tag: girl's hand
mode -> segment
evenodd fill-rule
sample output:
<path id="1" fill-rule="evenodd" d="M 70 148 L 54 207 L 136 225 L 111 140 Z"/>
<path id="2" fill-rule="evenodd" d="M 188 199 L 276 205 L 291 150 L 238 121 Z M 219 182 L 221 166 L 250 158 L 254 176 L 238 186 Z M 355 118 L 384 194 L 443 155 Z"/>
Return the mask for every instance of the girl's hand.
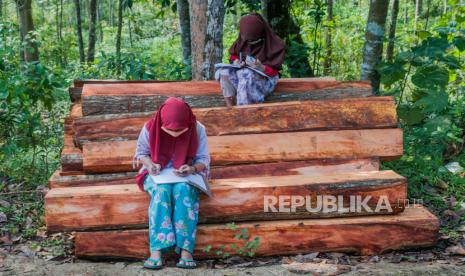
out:
<path id="1" fill-rule="evenodd" d="M 249 67 L 259 70 L 263 72 L 265 69 L 263 64 L 257 59 L 254 60 L 256 61 L 250 62 L 251 61 L 246 61 L 246 63 Z"/>
<path id="2" fill-rule="evenodd" d="M 160 173 L 161 169 L 161 165 L 156 163 L 151 162 L 146 166 L 149 173 L 149 174 L 154 175 L 158 175 Z"/>
<path id="3" fill-rule="evenodd" d="M 184 177 L 189 175 L 195 173 L 195 167 L 184 164 L 186 165 L 182 165 L 178 170 L 175 170 L 175 174 L 179 176 L 183 176 Z"/>
<path id="4" fill-rule="evenodd" d="M 239 59 L 235 59 L 233 62 L 233 64 L 238 65 L 240 65 L 240 67 L 244 67 L 246 64 L 244 61 L 240 62 Z"/>

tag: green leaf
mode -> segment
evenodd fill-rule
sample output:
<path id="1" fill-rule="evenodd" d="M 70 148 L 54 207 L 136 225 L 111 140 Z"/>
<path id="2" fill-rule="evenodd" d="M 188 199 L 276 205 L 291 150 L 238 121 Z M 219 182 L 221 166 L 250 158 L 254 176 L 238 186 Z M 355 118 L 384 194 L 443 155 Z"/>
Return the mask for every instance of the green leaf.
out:
<path id="1" fill-rule="evenodd" d="M 459 59 L 456 57 L 451 55 L 448 55 L 440 57 L 440 60 L 446 64 L 450 69 L 460 69 L 461 67 L 461 65 Z"/>
<path id="2" fill-rule="evenodd" d="M 2 100 L 7 99 L 9 94 L 7 88 L 8 87 L 0 87 L 0 100 Z"/>
<path id="3" fill-rule="evenodd" d="M 211 250 L 212 246 L 211 245 L 207 245 L 203 250 L 205 252 L 209 252 Z"/>
<path id="4" fill-rule="evenodd" d="M 439 127 L 444 128 L 449 128 L 449 127 L 451 124 L 450 118 L 447 116 L 438 116 L 428 120 L 425 124 L 426 129 L 431 133 L 432 132 L 436 131 Z"/>
<path id="5" fill-rule="evenodd" d="M 443 110 L 447 107 L 448 103 L 448 94 L 445 92 L 441 90 L 442 91 L 430 91 L 432 90 L 428 91 L 426 95 L 414 103 L 417 106 L 423 107 L 422 113 L 426 113 L 439 112 Z"/>
<path id="6" fill-rule="evenodd" d="M 419 107 L 415 107 L 407 105 L 402 105 L 398 106 L 397 111 L 399 118 L 408 125 L 414 125 L 419 123 L 426 117 Z"/>
<path id="7" fill-rule="evenodd" d="M 445 37 L 430 37 L 424 40 L 423 40 L 421 44 L 417 47 L 413 47 L 412 49 L 416 56 L 432 57 L 433 58 L 444 53 L 450 45 L 448 39 Z"/>
<path id="8" fill-rule="evenodd" d="M 228 228 L 234 231 L 237 229 L 237 228 L 234 222 L 230 223 L 228 223 L 227 226 Z"/>
<path id="9" fill-rule="evenodd" d="M 384 85 L 389 86 L 390 86 L 396 82 L 403 79 L 404 78 L 407 71 L 404 69 L 402 64 L 395 62 L 393 63 L 385 63 L 380 65 L 378 69 L 379 74 L 380 73 L 381 77 L 381 81 Z"/>
<path id="10" fill-rule="evenodd" d="M 433 35 L 428 31 L 424 30 L 419 30 L 421 31 L 417 31 L 417 35 L 421 40 L 422 38 L 422 40 L 427 38 Z"/>
<path id="11" fill-rule="evenodd" d="M 440 67 L 437 65 L 430 65 L 418 68 L 414 75 L 411 77 L 411 81 L 417 86 L 423 88 L 429 88 L 437 86 L 443 87 L 446 86 L 449 80 L 449 72 L 444 68 Z"/>
<path id="12" fill-rule="evenodd" d="M 460 52 L 461 52 L 465 50 L 465 37 L 463 36 L 458 36 L 454 38 L 453 42 L 454 44 Z"/>

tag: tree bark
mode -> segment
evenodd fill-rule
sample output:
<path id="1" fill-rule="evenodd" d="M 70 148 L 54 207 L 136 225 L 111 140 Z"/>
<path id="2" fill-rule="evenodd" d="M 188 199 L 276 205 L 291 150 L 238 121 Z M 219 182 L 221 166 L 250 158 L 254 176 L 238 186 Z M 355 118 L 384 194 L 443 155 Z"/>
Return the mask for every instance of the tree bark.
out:
<path id="1" fill-rule="evenodd" d="M 323 67 L 323 71 L 324 75 L 328 75 L 331 73 L 331 69 L 332 43 L 332 30 L 333 26 L 330 26 L 327 31 L 325 44 L 326 42 L 326 52 Z M 332 23 L 333 19 L 333 0 L 327 0 L 327 19 L 328 23 Z"/>
<path id="2" fill-rule="evenodd" d="M 285 62 L 287 64 L 290 73 L 292 77 L 311 77 L 315 75 L 308 61 L 308 48 L 304 43 L 300 33 L 300 27 L 291 16 L 290 11 L 291 1 L 287 0 L 262 0 L 262 9 L 266 19 L 270 24 L 275 33 L 286 42 L 287 54 Z M 289 38 L 291 33 L 295 37 Z M 291 49 L 292 47 L 292 51 L 288 51 Z"/>
<path id="3" fill-rule="evenodd" d="M 382 57 L 383 45 L 383 41 L 385 33 L 385 26 L 389 1 L 385 0 L 371 0 L 368 16 L 365 39 L 365 43 L 363 49 L 363 61 L 361 69 L 361 79 L 370 81 L 375 95 L 379 93 L 380 79 L 380 75 L 375 69 Z"/>
<path id="4" fill-rule="evenodd" d="M 118 73 L 120 72 L 121 54 L 121 38 L 123 18 L 123 0 L 119 0 L 118 9 L 118 22 L 116 42 L 116 53 L 117 65 L 117 69 Z"/>
<path id="5" fill-rule="evenodd" d="M 181 42 L 183 53 L 183 60 L 186 65 L 190 64 L 191 52 L 191 34 L 190 21 L 189 8 L 189 4 L 188 0 L 176 0 L 177 6 L 177 11 L 179 19 L 179 24 L 181 36 Z"/>
<path id="6" fill-rule="evenodd" d="M 97 10 L 97 0 L 90 0 L 90 5 L 89 9 L 90 17 L 89 28 L 88 43 L 87 62 L 89 63 L 93 63 L 94 61 L 95 50 L 96 36 L 96 30 Z"/>
<path id="7" fill-rule="evenodd" d="M 28 62 L 39 61 L 39 52 L 37 44 L 34 41 L 34 35 L 33 33 L 35 30 L 33 22 L 31 2 L 33 0 L 16 0 L 17 5 L 20 19 L 20 30 L 21 36 L 24 40 L 25 45 L 24 52 L 24 61 Z"/>
<path id="8" fill-rule="evenodd" d="M 80 0 L 74 0 L 74 1 L 76 13 L 77 36 L 78 40 L 79 53 L 80 57 L 80 62 L 83 63 L 85 62 L 85 56 L 83 39 L 82 32 L 81 10 Z"/>
<path id="9" fill-rule="evenodd" d="M 208 0 L 208 5 L 207 16 L 208 20 L 207 24 L 206 41 L 204 55 L 205 56 L 203 66 L 203 80 L 210 80 L 214 79 L 214 75 L 215 71 L 214 64 L 222 62 L 223 52 L 223 27 L 225 11 L 224 0 Z"/>
<path id="10" fill-rule="evenodd" d="M 206 34 L 208 18 L 207 17 L 208 0 L 190 0 L 190 16 L 191 36 L 192 70 L 192 80 L 203 80 L 203 74 L 204 51 L 206 44 Z"/>
<path id="11" fill-rule="evenodd" d="M 392 6 L 391 17 L 390 27 L 389 32 L 389 36 L 386 54 L 386 60 L 391 61 L 392 61 L 394 54 L 394 46 L 396 30 L 396 25 L 399 9 L 399 0 L 393 0 Z"/>

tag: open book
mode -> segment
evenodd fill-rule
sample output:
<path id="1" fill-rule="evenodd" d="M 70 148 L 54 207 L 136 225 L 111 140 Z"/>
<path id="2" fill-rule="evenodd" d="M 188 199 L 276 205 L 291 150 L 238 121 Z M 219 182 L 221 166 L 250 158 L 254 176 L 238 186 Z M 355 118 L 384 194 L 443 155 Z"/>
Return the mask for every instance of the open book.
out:
<path id="1" fill-rule="evenodd" d="M 267 78 L 271 78 L 271 77 L 267 75 L 263 72 L 259 70 L 246 65 L 247 66 L 241 67 L 241 66 L 237 64 L 232 64 L 219 63 L 215 64 L 215 70 L 222 68 L 234 68 L 236 69 L 247 68 L 259 74 L 259 75 L 263 76 Z"/>
<path id="2" fill-rule="evenodd" d="M 198 188 L 209 196 L 212 196 L 208 183 L 205 177 L 201 174 L 192 174 L 185 177 L 177 176 L 174 172 L 174 168 L 165 168 L 157 175 L 150 175 L 155 184 L 170 184 L 174 183 L 185 182 Z"/>

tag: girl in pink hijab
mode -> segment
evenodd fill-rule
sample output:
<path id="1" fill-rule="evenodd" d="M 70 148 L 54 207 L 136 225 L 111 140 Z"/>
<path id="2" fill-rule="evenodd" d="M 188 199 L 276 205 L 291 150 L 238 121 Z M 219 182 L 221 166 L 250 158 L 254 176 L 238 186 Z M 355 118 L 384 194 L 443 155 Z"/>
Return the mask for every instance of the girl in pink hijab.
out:
<path id="1" fill-rule="evenodd" d="M 195 246 L 196 230 L 198 218 L 200 190 L 186 182 L 163 184 L 156 184 L 149 175 L 156 175 L 166 169 L 175 169 L 178 176 L 185 176 L 195 173 L 207 174 L 210 161 L 205 127 L 199 123 L 188 104 L 181 99 L 170 97 L 144 126 L 139 136 L 136 150 L 135 159 L 142 162 L 143 166 L 136 177 L 137 184 L 141 190 L 149 193 L 151 197 L 148 214 L 149 223 L 150 250 L 151 254 L 144 264 L 144 268 L 157 269 L 163 266 L 162 254 L 174 246 L 177 253 L 181 255 L 177 266 L 183 268 L 194 268 L 196 264 L 192 255 Z"/>

